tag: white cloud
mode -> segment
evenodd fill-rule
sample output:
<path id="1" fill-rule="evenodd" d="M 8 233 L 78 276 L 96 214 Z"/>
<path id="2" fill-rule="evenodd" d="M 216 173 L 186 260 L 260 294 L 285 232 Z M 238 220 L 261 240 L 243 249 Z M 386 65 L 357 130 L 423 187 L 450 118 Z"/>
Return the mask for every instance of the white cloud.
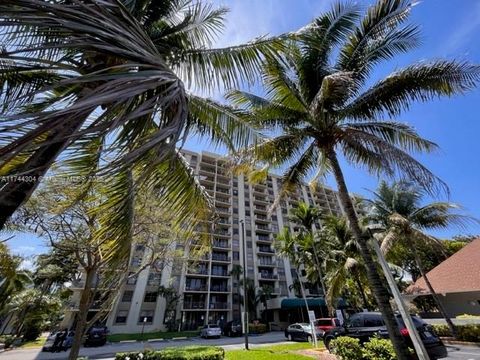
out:
<path id="1" fill-rule="evenodd" d="M 480 29 L 480 2 L 476 2 L 476 6 L 467 6 L 469 10 L 466 15 L 462 20 L 462 22 L 452 33 L 442 46 L 443 51 L 448 54 L 460 50 L 465 50 L 467 45 L 470 43 L 475 42 L 473 38 L 478 36 Z"/>
<path id="2" fill-rule="evenodd" d="M 38 249 L 33 246 L 29 246 L 23 245 L 25 246 L 19 246 L 15 248 L 12 249 L 13 252 L 19 254 L 19 255 L 26 254 L 30 254 L 37 253 L 38 251 Z"/>

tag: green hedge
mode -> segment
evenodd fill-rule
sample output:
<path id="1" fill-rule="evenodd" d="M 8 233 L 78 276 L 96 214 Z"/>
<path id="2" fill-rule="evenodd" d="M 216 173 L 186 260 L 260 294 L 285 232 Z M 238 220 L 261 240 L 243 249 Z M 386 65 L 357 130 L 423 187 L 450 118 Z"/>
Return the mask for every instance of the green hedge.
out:
<path id="1" fill-rule="evenodd" d="M 16 337 L 12 335 L 3 335 L 1 336 L 0 337 L 0 343 L 3 343 L 5 347 L 5 348 L 9 348 L 13 343 L 15 341 Z"/>
<path id="2" fill-rule="evenodd" d="M 189 346 L 187 347 L 166 348 L 161 350 L 155 351 L 120 353 L 116 354 L 115 360 L 224 360 L 224 351 L 222 348 L 201 346 Z"/>
<path id="3" fill-rule="evenodd" d="M 457 340 L 461 341 L 472 342 L 480 342 L 480 325 L 476 325 L 472 324 L 472 325 L 456 325 L 457 335 Z M 434 329 L 438 336 L 448 337 L 452 336 L 452 335 L 447 325 L 433 325 Z"/>
<path id="4" fill-rule="evenodd" d="M 363 349 L 359 342 L 359 339 L 348 337 L 340 337 L 333 340 L 331 343 L 332 352 L 341 360 L 395 360 L 396 357 L 393 346 L 390 340 L 386 339 L 373 338 L 368 342 L 364 343 Z"/>
<path id="5" fill-rule="evenodd" d="M 251 323 L 250 325 L 249 323 L 249 333 L 254 334 L 262 334 L 267 332 L 267 325 L 265 324 L 255 324 Z"/>

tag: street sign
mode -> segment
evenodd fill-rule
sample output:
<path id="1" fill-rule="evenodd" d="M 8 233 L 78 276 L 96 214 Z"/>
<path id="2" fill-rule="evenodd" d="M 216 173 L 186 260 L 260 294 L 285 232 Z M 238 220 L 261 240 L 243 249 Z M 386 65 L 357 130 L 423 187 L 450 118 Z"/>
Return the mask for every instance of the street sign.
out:
<path id="1" fill-rule="evenodd" d="M 310 310 L 309 312 L 308 310 L 309 322 L 314 322 L 316 319 L 315 312 Z"/>

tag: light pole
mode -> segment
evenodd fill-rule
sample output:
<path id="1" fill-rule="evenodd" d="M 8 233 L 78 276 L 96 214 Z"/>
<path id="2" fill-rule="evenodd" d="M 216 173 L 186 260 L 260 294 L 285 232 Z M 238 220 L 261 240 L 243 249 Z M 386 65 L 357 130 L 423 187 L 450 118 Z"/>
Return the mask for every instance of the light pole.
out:
<path id="1" fill-rule="evenodd" d="M 422 341 L 419 335 L 407 308 L 401 296 L 401 294 L 397 286 L 390 270 L 377 241 L 374 237 L 371 230 L 368 229 L 374 249 L 380 263 L 382 269 L 394 298 L 396 304 L 398 308 L 410 336 L 419 360 L 428 360 L 430 359 Z"/>
<path id="2" fill-rule="evenodd" d="M 240 219 L 241 229 L 242 242 L 243 252 L 243 288 L 244 296 L 243 294 L 244 316 L 244 326 L 245 348 L 247 350 L 249 350 L 249 346 L 248 333 L 249 330 L 248 325 L 248 312 L 247 289 L 247 283 L 246 278 L 247 272 L 247 260 L 245 234 L 245 228 L 244 221 Z"/>
<path id="3" fill-rule="evenodd" d="M 147 317 L 144 317 L 143 320 L 143 322 L 141 336 L 142 342 L 144 341 L 143 337 L 144 333 L 144 328 L 147 321 Z"/>

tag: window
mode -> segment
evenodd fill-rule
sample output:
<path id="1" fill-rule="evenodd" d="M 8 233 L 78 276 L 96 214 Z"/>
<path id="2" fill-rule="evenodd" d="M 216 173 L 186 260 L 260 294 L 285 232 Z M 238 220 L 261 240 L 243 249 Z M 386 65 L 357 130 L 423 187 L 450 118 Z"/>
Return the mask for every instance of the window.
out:
<path id="1" fill-rule="evenodd" d="M 347 327 L 362 327 L 363 325 L 363 316 L 360 314 L 354 314 L 348 319 L 347 323 Z"/>
<path id="2" fill-rule="evenodd" d="M 252 234 L 251 230 L 247 230 L 246 232 L 246 236 L 247 236 L 251 237 L 252 235 Z"/>
<path id="3" fill-rule="evenodd" d="M 131 276 L 135 273 L 132 272 L 128 274 L 130 275 L 129 276 L 126 283 L 129 285 L 135 285 L 137 280 L 137 277 L 135 276 Z"/>
<path id="4" fill-rule="evenodd" d="M 123 294 L 122 299 L 121 301 L 124 302 L 130 302 L 132 300 L 133 296 L 133 291 L 129 290 L 125 290 Z"/>
<path id="5" fill-rule="evenodd" d="M 144 299 L 144 302 L 156 302 L 158 294 L 157 292 L 146 292 Z"/>
<path id="6" fill-rule="evenodd" d="M 148 286 L 156 286 L 160 285 L 161 279 L 161 273 L 157 272 L 150 272 L 149 275 L 147 283 Z"/>
<path id="7" fill-rule="evenodd" d="M 249 201 L 245 201 L 245 206 L 250 206 L 250 202 Z"/>
<path id="8" fill-rule="evenodd" d="M 115 322 L 117 324 L 125 324 L 127 320 L 128 314 L 128 310 L 119 310 L 116 317 Z"/>
<path id="9" fill-rule="evenodd" d="M 234 196 L 238 196 L 238 190 L 233 190 L 233 194 Z"/>
<path id="10" fill-rule="evenodd" d="M 247 248 L 250 248 L 248 249 L 252 248 L 252 241 L 247 241 Z"/>
<path id="11" fill-rule="evenodd" d="M 233 235 L 238 235 L 239 233 L 239 229 L 238 228 L 234 228 L 233 231 Z"/>
<path id="12" fill-rule="evenodd" d="M 138 322 L 140 323 L 151 324 L 153 321 L 154 310 L 142 310 L 140 313 L 139 319 Z"/>
<path id="13" fill-rule="evenodd" d="M 382 317 L 377 315 L 371 314 L 364 316 L 364 326 L 367 327 L 379 327 L 384 325 Z"/>
<path id="14" fill-rule="evenodd" d="M 237 251 L 233 251 L 233 260 L 239 260 L 239 252 Z"/>
<path id="15" fill-rule="evenodd" d="M 250 216 L 250 210 L 245 210 L 245 215 L 246 217 Z"/>
<path id="16" fill-rule="evenodd" d="M 234 214 L 238 214 L 238 208 L 233 208 L 233 212 Z"/>

